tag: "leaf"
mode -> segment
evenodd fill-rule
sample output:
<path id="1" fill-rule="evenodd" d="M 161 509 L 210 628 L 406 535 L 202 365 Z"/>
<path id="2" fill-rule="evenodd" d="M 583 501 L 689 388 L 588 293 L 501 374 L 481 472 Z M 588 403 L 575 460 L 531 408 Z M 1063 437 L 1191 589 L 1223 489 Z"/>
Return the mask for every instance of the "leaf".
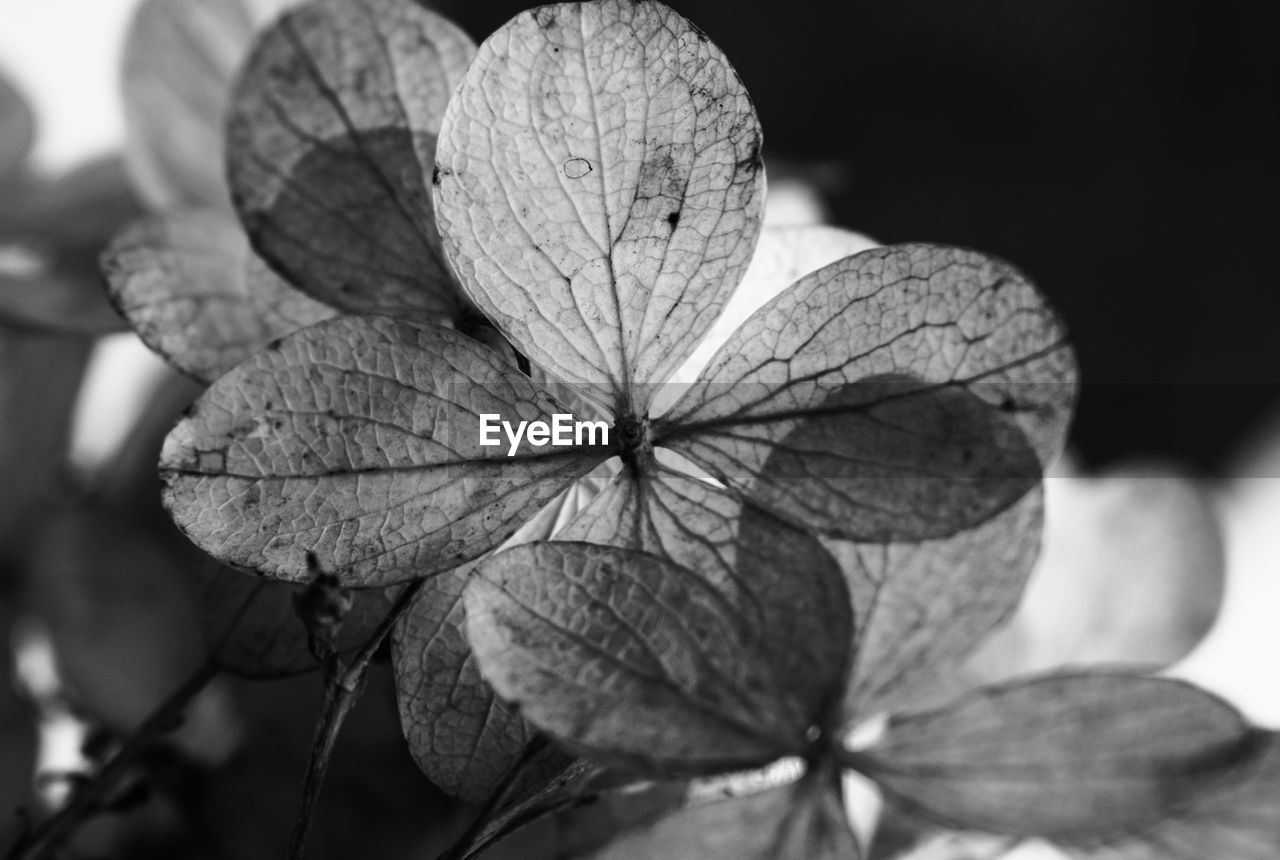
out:
<path id="1" fill-rule="evenodd" d="M 741 282 L 704 338 L 673 378 L 683 383 L 693 383 L 718 350 L 755 311 L 803 277 L 827 265 L 877 246 L 875 242 L 863 235 L 839 227 L 824 225 L 771 226 L 766 223 L 761 232 L 754 254 Z M 677 386 L 681 391 L 688 385 Z"/>
<path id="2" fill-rule="evenodd" d="M 564 533 L 601 494 L 618 479 L 620 468 L 618 457 L 610 457 L 590 473 L 574 482 L 561 496 L 555 499 L 522 525 L 507 543 L 508 546 L 550 539 L 555 535 Z M 557 396 L 560 389 L 552 389 Z"/>
<path id="3" fill-rule="evenodd" d="M 1280 849 L 1280 749 L 1274 735 L 1268 735 L 1260 755 L 1243 768 L 1236 779 L 1217 784 L 1153 826 L 1137 832 L 1119 835 L 1089 844 L 1064 846 L 1068 856 L 1106 860 L 1201 860 L 1205 858 L 1230 858 L 1234 860 L 1272 860 Z M 896 851 L 888 844 L 882 854 L 879 830 L 871 856 L 915 860 L 1000 860 L 1035 856 L 1060 857 L 1065 855 L 1040 843 L 1045 850 L 1033 853 L 1013 850 L 1019 839 L 978 834 L 946 833 L 925 840 L 912 851 Z"/>
<path id="4" fill-rule="evenodd" d="M 330 305 L 352 312 L 402 313 L 421 318 L 449 319 L 464 305 L 443 259 L 427 182 L 434 171 L 436 138 L 446 103 L 474 54 L 474 44 L 459 28 L 422 5 L 401 0 L 316 0 L 285 15 L 258 41 L 234 91 L 228 129 L 228 176 L 235 205 L 257 251 L 297 286 Z"/>
<path id="5" fill-rule="evenodd" d="M 818 415 L 800 420 L 788 435 L 772 446 L 765 467 L 745 489 L 759 502 L 800 524 L 813 523 L 836 536 L 880 542 L 946 536 L 988 520 L 1039 483 L 1040 466 L 1020 429 L 1007 417 L 992 415 L 981 400 L 965 389 L 925 386 L 910 377 L 888 374 L 870 377 L 834 391 L 817 408 Z M 718 473 L 741 466 L 733 457 L 740 448 L 761 450 L 761 438 L 727 431 L 729 454 L 711 445 L 689 450 L 711 450 Z"/>
<path id="6" fill-rule="evenodd" d="M 1008 265 L 973 252 L 922 244 L 868 250 L 810 274 L 755 313 L 730 339 L 684 398 L 653 426 L 653 442 L 673 448 L 721 480 L 783 516 L 836 537 L 877 542 L 944 537 L 987 520 L 1035 486 L 1041 466 L 1060 449 L 1074 399 L 1074 363 L 1060 326 L 1035 289 Z"/>
<path id="7" fill-rule="evenodd" d="M 1089 843 L 1138 832 L 1174 815 L 1203 794 L 1238 783 L 1262 749 L 1261 738 L 1230 705 L 1188 684 L 1161 678 L 1095 673 L 1051 675 L 980 690 L 936 711 L 891 719 L 882 740 L 858 755 L 858 769 L 877 782 L 890 799 L 931 822 L 951 828 L 1047 838 L 1064 843 Z"/>
<path id="8" fill-rule="evenodd" d="M 296 608 L 296 601 L 308 589 L 306 585 L 267 580 L 225 566 L 206 558 L 203 564 L 197 566 L 206 638 L 220 667 L 241 677 L 259 679 L 284 677 L 321 668 L 310 648 L 308 631 Z M 386 589 L 361 589 L 352 592 L 352 603 L 343 618 L 334 644 L 340 654 L 354 653 L 367 643 L 391 610 L 400 589 L 393 587 Z"/>
<path id="9" fill-rule="evenodd" d="M 251 251 L 238 225 L 219 213 L 208 210 L 169 213 L 135 222 L 119 234 L 104 253 L 102 264 L 112 301 L 147 345 L 181 371 L 209 383 L 283 335 L 335 315 L 335 311 L 297 291 L 272 272 Z"/>
<path id="10" fill-rule="evenodd" d="M 1095 475 L 1057 474 L 1047 479 L 1048 509 L 1045 550 L 1030 579 L 1025 598 L 1009 625 L 986 642 L 975 658 L 975 675 L 988 681 L 1069 664 L 1118 663 L 1163 667 L 1187 655 L 1212 627 L 1221 604 L 1225 564 L 1222 535 L 1213 499 L 1204 485 L 1167 466 L 1130 464 Z"/>
<path id="11" fill-rule="evenodd" d="M 830 635 L 812 636 L 797 627 L 797 618 L 831 632 L 846 629 L 850 621 L 849 596 L 833 559 L 809 533 L 788 525 L 697 478 L 664 466 L 651 473 L 618 476 L 556 539 L 612 546 L 653 554 L 692 572 L 721 594 L 754 630 L 762 660 L 777 678 L 810 677 L 817 684 L 828 678 L 834 691 L 844 682 L 840 668 L 848 663 L 848 644 Z"/>
<path id="12" fill-rule="evenodd" d="M 625 469 L 615 476 L 597 497 L 558 535 L 559 539 L 632 549 L 664 557 L 676 564 L 696 571 L 722 589 L 735 589 L 739 523 L 744 510 L 741 501 L 690 475 L 683 475 L 668 467 L 661 467 L 651 472 L 634 473 Z"/>
<path id="13" fill-rule="evenodd" d="M 35 117 L 30 107 L 19 91 L 5 77 L 0 77 L 0 183 L 7 181 L 21 170 L 29 154 L 35 139 Z"/>
<path id="14" fill-rule="evenodd" d="M 759 232 L 764 182 L 759 125 L 745 89 L 723 54 L 683 17 L 657 2 L 604 1 L 543 6 L 515 17 L 484 43 L 444 116 L 434 193 L 447 255 L 470 297 L 522 353 L 560 379 L 581 384 L 594 398 L 622 413 L 644 414 L 655 389 L 686 359 L 746 269 Z"/>
<path id="15" fill-rule="evenodd" d="M 462 597 L 471 566 L 440 575 L 428 582 L 393 631 L 392 652 L 401 724 L 412 755 L 425 774 L 447 794 L 481 805 L 499 789 L 508 773 L 519 763 L 535 733 L 516 710 L 499 699 L 481 676 L 465 634 L 466 617 Z M 526 781 L 542 781 L 566 766 L 567 758 L 554 750 Z"/>
<path id="16" fill-rule="evenodd" d="M 123 50 L 123 95 L 125 114 L 125 158 L 132 182 L 150 209 L 161 210 L 190 206 L 230 209 L 224 173 L 223 136 L 232 79 L 249 50 L 255 32 L 281 11 L 295 4 L 297 0 L 146 0 L 138 8 L 130 24 Z"/>
<path id="17" fill-rule="evenodd" d="M 1119 835 L 1089 844 L 1064 846 L 1069 856 L 1105 860 L 1201 860 L 1205 858 L 1229 858 L 1233 860 L 1272 860 L 1280 849 L 1280 748 L 1273 733 L 1264 739 L 1261 753 L 1238 773 L 1238 778 L 1215 785 L 1153 826 L 1134 833 Z M 930 839 L 909 853 L 891 852 L 871 856 L 920 860 L 994 860 L 1030 857 L 1029 853 L 1011 850 L 1017 839 L 970 834 L 948 834 Z M 1033 856 L 1063 856 L 1061 852 L 1046 848 Z M 873 849 L 880 848 L 879 833 Z"/>
<path id="18" fill-rule="evenodd" d="M 967 656 L 1016 610 L 1038 552 L 1043 514 L 1043 493 L 1037 489 L 986 523 L 945 539 L 876 545 L 837 541 L 826 543 L 847 576 L 855 613 L 854 663 L 845 695 L 844 713 L 846 724 L 914 703 L 916 698 L 950 686 L 947 682 Z"/>
<path id="19" fill-rule="evenodd" d="M 592 860 L 710 860 L 714 858 L 734 858 L 738 860 L 858 860 L 862 855 L 856 838 L 850 829 L 839 792 L 806 779 L 798 783 L 753 795 L 688 808 L 673 814 L 646 829 L 622 836 L 594 856 Z"/>
<path id="20" fill-rule="evenodd" d="M 160 460 L 165 502 L 178 524 L 196 544 L 224 562 L 281 579 L 308 581 L 307 552 L 315 553 L 323 569 L 348 586 L 378 586 L 443 572 L 480 556 L 502 543 L 536 510 L 606 458 L 598 447 L 531 446 L 526 438 L 512 457 L 507 446 L 481 447 L 477 415 L 497 412 L 507 421 L 544 420 L 565 410 L 499 355 L 449 328 L 382 317 L 348 317 L 329 320 L 288 336 L 266 352 L 255 355 L 216 382 L 167 437 Z"/>
<path id="21" fill-rule="evenodd" d="M 420 768 L 441 790 L 478 805 L 489 801 L 510 770 L 520 763 L 536 733 L 515 711 L 499 699 L 480 674 L 465 632 L 466 616 L 462 595 L 475 563 L 441 574 L 425 586 L 409 611 L 392 630 L 392 652 L 400 717 L 409 748 Z M 518 529 L 506 546 L 548 539 L 575 518 L 616 472 L 609 464 L 578 480 Z M 550 770 L 564 769 L 568 759 L 551 749 L 540 767 L 533 767 L 522 783 L 544 781 Z"/>
<path id="22" fill-rule="evenodd" d="M 125 325 L 106 298 L 98 268 L 98 256 L 104 244 L 121 225 L 139 214 L 117 159 L 104 159 L 90 163 L 54 180 L 35 180 L 15 185 L 0 212 L 0 321 L 12 326 L 77 335 L 95 334 L 123 330 Z"/>
<path id="23" fill-rule="evenodd" d="M 655 396 L 649 414 L 656 416 L 665 413 L 691 385 L 723 344 L 761 306 L 797 281 L 801 277 L 838 260 L 876 246 L 871 240 L 860 234 L 840 228 L 822 225 L 770 226 L 766 219 L 755 252 L 741 282 L 732 294 L 718 317 L 694 350 Z"/>
<path id="24" fill-rule="evenodd" d="M 1280 853 L 1280 746 L 1274 733 L 1265 737 L 1260 755 L 1234 780 L 1200 793 L 1193 803 L 1147 830 L 1087 848 L 1073 850 L 1073 855 L 1131 860 L 1198 860 L 1215 857 L 1237 860 L 1271 860 Z"/>
<path id="25" fill-rule="evenodd" d="M 811 609 L 819 629 L 830 629 L 837 642 L 849 626 L 847 599 L 832 601 L 827 585 L 840 585 L 832 564 L 819 576 L 780 577 L 774 569 L 754 569 L 744 562 L 738 595 L 658 556 L 618 548 L 560 541 L 519 546 L 499 553 L 478 566 L 467 592 L 468 635 L 485 678 L 538 728 L 599 760 L 662 775 L 694 775 L 756 766 L 808 749 L 811 728 L 823 720 L 844 660 L 809 664 L 807 673 L 779 674 L 762 616 L 748 612 L 743 598 L 756 597 L 760 606 L 792 601 L 796 618 Z"/>

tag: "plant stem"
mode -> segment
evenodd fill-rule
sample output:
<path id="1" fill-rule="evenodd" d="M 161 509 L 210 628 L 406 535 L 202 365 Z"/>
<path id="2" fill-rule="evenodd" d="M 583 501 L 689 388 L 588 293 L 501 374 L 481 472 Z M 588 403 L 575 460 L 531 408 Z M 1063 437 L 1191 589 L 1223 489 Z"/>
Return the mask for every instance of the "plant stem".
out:
<path id="1" fill-rule="evenodd" d="M 6 856 L 5 860 L 33 860 L 48 856 L 73 834 L 80 825 L 98 809 L 100 801 L 118 782 L 138 756 L 154 742 L 180 725 L 187 705 L 221 670 L 211 658 L 164 701 L 151 714 L 125 741 L 122 747 L 91 780 L 76 792 L 70 803 L 17 842 Z"/>
<path id="2" fill-rule="evenodd" d="M 303 860 L 312 819 L 337 738 L 347 717 L 358 701 L 363 691 L 369 666 L 374 655 L 396 623 L 410 607 L 427 580 L 418 579 L 406 586 L 371 638 L 367 641 L 346 666 L 338 654 L 329 659 L 325 671 L 325 697 L 321 715 L 314 735 L 298 811 L 291 834 L 288 851 L 289 860 Z"/>
<path id="3" fill-rule="evenodd" d="M 320 719 L 317 724 L 307 767 L 299 808 L 290 839 L 288 856 L 293 860 L 304 856 L 311 820 L 328 767 L 334 745 L 347 716 L 357 702 L 363 689 L 367 666 L 344 670 L 339 659 L 334 656 L 326 670 L 325 699 Z"/>
<path id="4" fill-rule="evenodd" d="M 473 843 L 489 822 L 502 808 L 503 802 L 509 797 L 519 778 L 525 770 L 548 745 L 547 739 L 541 735 L 537 735 L 528 744 L 521 757 L 511 768 L 504 777 L 502 782 L 486 802 L 484 806 L 459 838 L 437 860 L 464 860 L 470 855 Z"/>

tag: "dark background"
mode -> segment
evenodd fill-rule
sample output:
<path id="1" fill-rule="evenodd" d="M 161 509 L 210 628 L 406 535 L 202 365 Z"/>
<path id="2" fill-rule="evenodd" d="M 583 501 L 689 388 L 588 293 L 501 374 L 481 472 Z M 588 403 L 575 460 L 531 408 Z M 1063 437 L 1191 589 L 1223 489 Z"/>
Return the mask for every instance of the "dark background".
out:
<path id="1" fill-rule="evenodd" d="M 753 4 L 706 0 L 674 0 L 672 4 L 725 49 L 758 105 L 768 157 L 820 168 L 835 223 L 867 233 L 881 242 L 932 241 L 969 246 L 1004 257 L 1022 268 L 1046 291 L 1063 315 L 1075 341 L 1084 384 L 1073 441 L 1084 462 L 1095 466 L 1133 455 L 1164 455 L 1206 472 L 1220 472 L 1233 449 L 1280 407 L 1280 292 L 1276 288 L 1278 123 L 1279 7 L 1271 3 L 1189 4 L 1151 0 L 1006 0 L 997 3 L 942 0 Z M 525 6 L 524 0 L 437 2 L 479 40 Z"/>

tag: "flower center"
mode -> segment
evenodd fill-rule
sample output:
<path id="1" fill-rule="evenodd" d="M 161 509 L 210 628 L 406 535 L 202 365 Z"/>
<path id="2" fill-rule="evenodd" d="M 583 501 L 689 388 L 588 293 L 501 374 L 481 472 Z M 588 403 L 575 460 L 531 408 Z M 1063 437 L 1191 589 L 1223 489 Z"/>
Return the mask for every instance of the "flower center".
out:
<path id="1" fill-rule="evenodd" d="M 653 447 L 650 438 L 649 422 L 647 417 L 639 417 L 631 413 L 625 413 L 616 420 L 614 427 L 614 434 L 621 458 L 629 464 L 634 465 L 651 457 Z"/>

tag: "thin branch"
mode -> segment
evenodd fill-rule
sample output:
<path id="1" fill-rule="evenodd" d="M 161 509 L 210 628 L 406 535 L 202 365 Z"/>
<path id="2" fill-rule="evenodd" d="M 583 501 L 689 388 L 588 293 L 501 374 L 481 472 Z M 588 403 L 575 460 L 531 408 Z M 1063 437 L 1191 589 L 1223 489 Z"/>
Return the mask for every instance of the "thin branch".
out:
<path id="1" fill-rule="evenodd" d="M 120 749 L 90 781 L 77 791 L 69 804 L 17 842 L 6 855 L 5 860 L 36 860 L 50 855 L 88 818 L 100 810 L 100 801 L 120 781 L 140 754 L 160 738 L 181 725 L 187 705 L 221 670 L 214 660 L 210 659 L 164 701 L 125 741 Z"/>
<path id="2" fill-rule="evenodd" d="M 496 814 L 503 808 L 503 804 L 511 794 L 519 778 L 542 751 L 548 747 L 548 741 L 543 735 L 537 735 L 530 741 L 519 760 L 509 769 L 502 782 L 489 798 L 484 806 L 459 838 L 443 853 L 439 856 L 438 860 L 464 860 L 470 855 L 472 844 Z"/>
<path id="3" fill-rule="evenodd" d="M 334 656 L 326 668 L 325 699 L 320 719 L 317 723 L 307 767 L 299 808 L 290 839 L 288 856 L 293 860 L 304 857 L 311 820 L 328 768 L 333 748 L 347 716 L 358 701 L 364 687 L 366 664 L 364 668 L 343 669 L 339 658 Z"/>
<path id="4" fill-rule="evenodd" d="M 416 580 L 405 587 L 370 639 L 366 642 L 346 666 L 337 654 L 326 662 L 325 698 L 321 715 L 314 735 L 298 811 L 290 838 L 288 853 L 289 860 L 303 860 L 312 819 L 337 738 L 347 717 L 358 701 L 363 691 L 369 666 L 376 652 L 398 621 L 411 606 L 415 598 L 427 582 L 426 578 Z"/>

